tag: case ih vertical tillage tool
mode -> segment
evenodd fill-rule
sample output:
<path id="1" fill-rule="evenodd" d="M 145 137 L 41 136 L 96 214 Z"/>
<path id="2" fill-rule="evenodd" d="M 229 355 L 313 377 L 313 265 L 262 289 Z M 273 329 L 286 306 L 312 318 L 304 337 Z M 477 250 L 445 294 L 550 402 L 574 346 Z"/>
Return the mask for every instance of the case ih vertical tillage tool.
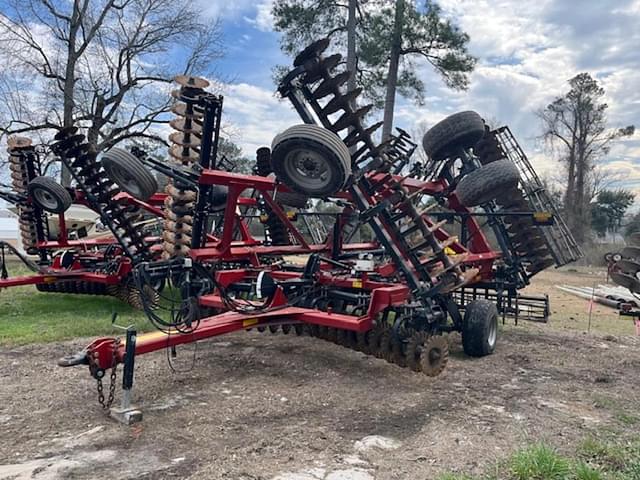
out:
<path id="1" fill-rule="evenodd" d="M 87 365 L 99 384 L 110 368 L 114 384 L 116 364 L 124 363 L 123 386 L 127 403 L 132 385 L 135 356 L 240 330 L 304 333 L 370 354 L 426 375 L 437 375 L 446 367 L 448 356 L 447 332 L 460 331 L 465 352 L 478 357 L 492 353 L 497 342 L 498 312 L 514 308 L 511 300 L 534 307 L 516 293 L 541 269 L 575 260 L 581 254 L 520 149 L 506 130 L 490 131 L 474 111 L 456 114 L 433 127 L 422 141 L 430 163 L 406 171 L 412 144 L 404 132 L 383 144 L 376 143 L 371 135 L 379 125 L 367 127 L 362 120 L 371 107 L 352 108 L 360 90 L 343 93 L 348 74 L 334 71 L 340 62 L 340 55 L 322 56 L 329 42 L 324 40 L 307 47 L 294 61 L 294 69 L 283 79 L 278 92 L 291 102 L 304 122 L 276 135 L 270 150 L 261 148 L 262 173 L 274 172 L 275 176 L 239 175 L 216 169 L 216 152 L 223 98 L 207 94 L 205 81 L 181 76 L 173 110 L 179 117 L 170 123 L 178 131 L 170 136 L 172 162 L 164 163 L 139 155 L 128 160 L 138 168 L 141 162 L 171 177 L 165 209 L 163 260 L 139 263 L 134 272 L 139 291 L 164 282 L 174 297 L 163 297 L 164 309 L 154 310 L 147 301 L 145 310 L 160 332 L 138 335 L 129 330 L 126 341 L 115 338 L 99 338 L 78 354 L 60 359 L 60 366 Z M 295 225 L 309 212 L 286 213 L 281 203 L 296 196 L 327 200 L 342 208 L 325 242 L 311 242 Z M 260 212 L 276 220 L 292 240 L 284 246 L 254 239 L 247 227 L 248 212 Z M 375 233 L 373 242 L 349 243 L 349 233 L 366 224 Z M 272 259 L 296 254 L 307 255 L 304 267 Z M 493 249 L 478 220 L 483 218 L 499 246 Z M 447 223 L 460 230 L 459 239 L 443 229 Z M 125 181 L 116 170 L 111 178 L 119 184 Z M 478 297 L 482 288 L 494 301 Z"/>
<path id="2" fill-rule="evenodd" d="M 75 128 L 58 132 L 51 148 L 57 159 L 71 171 L 76 184 L 74 189 L 66 189 L 50 177 L 43 175 L 47 169 L 42 160 L 46 152 L 32 145 L 30 140 L 25 138 L 11 138 L 8 143 L 9 161 L 13 188 L 0 190 L 0 197 L 16 205 L 23 249 L 29 254 L 37 256 L 37 261 L 30 260 L 9 244 L 2 243 L 0 289 L 33 284 L 39 291 L 49 292 L 113 295 L 137 308 L 142 307 L 139 292 L 133 284 L 131 274 L 134 263 L 153 258 L 152 245 L 143 236 L 145 230 L 138 224 L 143 217 L 159 217 L 164 196 L 154 194 L 157 187 L 153 176 L 147 172 L 137 177 L 138 188 L 132 190 L 125 184 L 124 192 L 110 181 L 104 169 L 111 170 L 121 165 L 123 150 L 111 149 L 99 162 L 82 135 L 77 134 Z M 73 203 L 87 207 L 95 212 L 111 233 L 88 239 L 83 228 L 78 228 L 64 214 Z M 9 276 L 4 252 L 14 254 L 34 273 L 13 277 Z M 125 191 L 133 193 L 136 198 Z"/>

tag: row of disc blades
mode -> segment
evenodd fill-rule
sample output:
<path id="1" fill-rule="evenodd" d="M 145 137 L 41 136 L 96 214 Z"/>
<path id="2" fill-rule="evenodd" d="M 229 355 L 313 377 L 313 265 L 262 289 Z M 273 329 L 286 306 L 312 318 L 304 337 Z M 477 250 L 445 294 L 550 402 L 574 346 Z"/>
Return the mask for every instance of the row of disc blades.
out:
<path id="1" fill-rule="evenodd" d="M 542 232 L 540 228 L 535 225 L 532 218 L 520 216 L 506 216 L 502 218 L 507 227 L 507 232 L 517 255 L 525 264 L 528 275 L 533 275 L 555 264 L 555 263 Z M 483 137 L 474 148 L 474 152 L 478 157 L 481 164 L 485 165 L 507 157 L 494 133 L 488 130 Z M 531 211 L 531 206 L 526 199 L 522 190 L 516 186 L 496 198 L 496 203 L 505 210 L 521 212 Z"/>
<path id="2" fill-rule="evenodd" d="M 10 137 L 8 140 L 9 166 L 13 189 L 17 193 L 26 196 L 29 182 L 31 180 L 27 168 L 26 156 L 31 155 L 35 155 L 35 150 L 30 139 L 23 137 Z M 22 243 L 25 251 L 29 253 L 35 253 L 37 242 L 36 221 L 34 209 L 31 205 L 25 204 L 23 205 L 18 205 L 18 220 Z"/>
<path id="3" fill-rule="evenodd" d="M 204 112 L 198 105 L 202 95 L 206 93 L 204 89 L 209 86 L 209 82 L 201 78 L 182 75 L 174 79 L 179 88 L 171 92 L 175 100 L 171 110 L 176 117 L 170 121 L 170 125 L 174 131 L 169 137 L 170 144 L 169 155 L 171 161 L 183 167 L 191 167 L 199 162 Z M 193 190 L 177 185 L 170 179 L 165 190 L 168 196 L 165 200 L 165 218 L 163 234 L 163 259 L 188 256 L 192 242 L 191 238 L 195 205 L 197 198 L 197 193 Z"/>
<path id="4" fill-rule="evenodd" d="M 97 154 L 76 127 L 70 127 L 60 130 L 55 136 L 52 151 L 66 160 L 76 179 L 82 182 L 87 194 L 87 200 L 95 212 L 102 211 L 110 229 L 121 241 L 121 245 L 132 259 L 141 260 L 147 260 L 150 255 L 149 245 L 145 242 L 143 231 L 135 225 L 141 219 L 141 212 L 139 208 L 131 204 L 125 199 L 114 199 L 120 190 L 108 176 L 102 166 L 96 159 Z"/>
<path id="5" fill-rule="evenodd" d="M 308 324 L 298 324 L 294 325 L 272 325 L 265 327 L 258 327 L 258 331 L 268 331 L 274 334 L 281 332 L 286 335 L 292 332 L 298 335 L 306 334 L 370 355 L 380 358 L 404 368 L 408 368 L 416 372 L 421 372 L 428 376 L 437 376 L 444 370 L 448 362 L 449 354 L 449 347 L 447 338 L 442 335 L 433 335 L 426 332 L 409 329 L 401 329 L 396 332 L 390 327 L 381 325 L 375 326 L 366 332 L 360 333 L 344 329 Z"/>
<path id="6" fill-rule="evenodd" d="M 433 286 L 441 282 L 447 283 L 442 292 L 457 288 L 471 281 L 479 272 L 472 268 L 463 272 L 446 254 L 445 249 L 435 237 L 422 215 L 415 207 L 412 196 L 402 183 L 387 172 L 392 171 L 394 160 L 385 154 L 385 150 L 393 144 L 393 139 L 380 145 L 373 141 L 372 134 L 383 124 L 381 122 L 369 127 L 364 126 L 363 119 L 371 109 L 371 105 L 355 107 L 355 101 L 363 90 L 359 88 L 345 94 L 344 87 L 350 76 L 349 72 L 343 71 L 335 74 L 334 70 L 341 63 L 341 57 L 338 53 L 327 57 L 321 56 L 329 44 L 328 38 L 315 42 L 299 54 L 294 61 L 294 66 L 304 65 L 307 73 L 300 78 L 301 83 L 308 87 L 313 100 L 310 104 L 321 121 L 329 130 L 342 135 L 343 142 L 351 149 L 352 168 L 367 168 L 371 171 L 386 173 L 383 178 L 368 186 L 368 190 L 382 202 L 387 192 L 392 192 L 395 202 L 389 208 L 395 227 L 403 220 L 407 224 L 415 225 L 414 236 L 418 234 L 417 246 L 424 245 L 424 249 L 416 248 L 415 244 L 403 246 L 406 252 L 405 258 L 413 257 L 412 268 L 416 270 L 421 282 L 428 282 Z M 442 267 L 436 270 L 441 277 L 434 276 L 425 265 L 433 265 L 439 261 Z M 405 239 L 398 238 L 399 243 Z"/>

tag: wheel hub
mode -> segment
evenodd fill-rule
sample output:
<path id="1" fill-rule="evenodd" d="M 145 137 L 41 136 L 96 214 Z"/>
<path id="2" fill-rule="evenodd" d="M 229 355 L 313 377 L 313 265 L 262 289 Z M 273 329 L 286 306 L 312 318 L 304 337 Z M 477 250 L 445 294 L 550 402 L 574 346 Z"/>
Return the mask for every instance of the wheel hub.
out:
<path id="1" fill-rule="evenodd" d="M 125 170 L 118 167 L 114 168 L 116 174 L 120 179 L 120 183 L 124 186 L 131 192 L 132 196 L 136 197 L 141 195 L 141 191 L 140 187 L 133 177 Z"/>
<path id="2" fill-rule="evenodd" d="M 320 188 L 331 183 L 332 179 L 332 174 L 326 160 L 320 153 L 304 149 L 298 149 L 289 153 L 285 159 L 285 165 L 288 165 L 289 175 L 300 184 L 310 188 Z"/>
<path id="3" fill-rule="evenodd" d="M 39 204 L 49 209 L 55 209 L 58 205 L 57 200 L 47 191 L 42 189 L 38 189 L 33 192 L 33 194 Z"/>

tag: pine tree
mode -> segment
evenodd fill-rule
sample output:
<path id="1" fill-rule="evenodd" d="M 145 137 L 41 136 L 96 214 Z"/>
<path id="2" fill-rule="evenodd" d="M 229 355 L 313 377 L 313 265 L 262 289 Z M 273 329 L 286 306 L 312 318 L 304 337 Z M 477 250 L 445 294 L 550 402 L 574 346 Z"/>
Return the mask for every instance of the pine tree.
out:
<path id="1" fill-rule="evenodd" d="M 358 13 L 353 23 L 355 31 L 351 30 L 351 37 L 355 39 L 355 47 L 357 83 L 364 88 L 365 94 L 377 107 L 385 109 L 383 132 L 383 139 L 392 131 L 396 93 L 422 104 L 426 87 L 419 75 L 420 63 L 426 61 L 438 72 L 448 87 L 460 90 L 466 89 L 468 85 L 468 75 L 474 68 L 476 61 L 467 50 L 469 36 L 442 15 L 440 7 L 432 1 L 427 0 L 419 6 L 408 0 L 371 0 L 367 2 L 350 0 L 348 4 L 327 0 L 276 0 L 273 9 L 276 30 L 282 32 L 281 47 L 285 53 L 293 55 L 313 41 L 323 37 L 330 37 L 336 50 L 344 50 L 349 36 L 349 11 Z"/>

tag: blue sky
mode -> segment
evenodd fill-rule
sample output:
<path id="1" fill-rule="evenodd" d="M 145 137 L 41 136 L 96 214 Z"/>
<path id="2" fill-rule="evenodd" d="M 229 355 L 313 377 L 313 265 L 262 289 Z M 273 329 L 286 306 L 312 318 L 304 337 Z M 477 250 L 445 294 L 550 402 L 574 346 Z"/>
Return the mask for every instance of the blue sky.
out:
<path id="1" fill-rule="evenodd" d="M 607 91 L 610 126 L 640 125 L 640 0 L 594 0 L 578 2 L 571 0 L 440 0 L 444 12 L 458 23 L 471 37 L 470 49 L 480 60 L 472 76 L 469 91 L 460 92 L 449 91 L 427 66 L 420 67 L 420 74 L 427 86 L 426 104 L 420 107 L 400 98 L 396 112 L 396 124 L 410 132 L 419 132 L 451 113 L 473 108 L 485 117 L 510 126 L 540 172 L 549 176 L 558 171 L 558 164 L 538 139 L 542 127 L 533 113 L 567 90 L 567 80 L 581 71 L 588 71 L 601 82 Z M 271 0 L 225 2 L 200 0 L 209 16 L 220 16 L 224 30 L 226 56 L 220 61 L 219 70 L 224 81 L 226 131 L 250 156 L 258 146 L 267 145 L 278 132 L 299 120 L 288 104 L 275 98 L 271 67 L 291 62 L 278 49 L 279 34 L 272 30 L 270 16 Z M 624 178 L 624 185 L 640 193 L 640 133 L 618 144 L 606 160 L 610 168 Z"/>

